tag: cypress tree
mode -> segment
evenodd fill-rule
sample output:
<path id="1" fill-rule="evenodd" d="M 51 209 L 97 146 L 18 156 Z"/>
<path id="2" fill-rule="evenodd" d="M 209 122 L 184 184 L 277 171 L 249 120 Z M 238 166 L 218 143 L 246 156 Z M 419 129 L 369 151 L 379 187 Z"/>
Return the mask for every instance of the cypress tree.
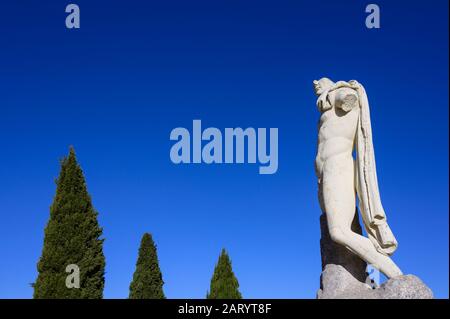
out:
<path id="1" fill-rule="evenodd" d="M 50 209 L 50 217 L 45 229 L 44 243 L 41 257 L 37 265 L 38 275 L 36 282 L 32 285 L 34 289 L 34 298 L 43 298 L 47 299 L 54 298 L 60 299 L 65 298 L 81 298 L 98 299 L 103 297 L 105 261 L 103 250 L 102 230 L 97 221 L 97 213 L 92 204 L 86 185 L 82 170 L 77 162 L 74 150 L 71 146 L 68 156 L 62 160 L 60 174 L 56 181 L 56 194 Z M 66 267 L 73 264 L 79 267 L 79 288 L 67 288 L 65 279 L 71 274 L 70 269 L 66 273 Z"/>
<path id="2" fill-rule="evenodd" d="M 213 276 L 211 280 L 210 289 L 209 293 L 207 293 L 207 299 L 242 299 L 242 296 L 239 290 L 239 284 L 237 279 L 232 269 L 231 261 L 225 249 L 222 249 L 221 255 L 219 257 L 218 262 L 215 267 Z"/>
<path id="3" fill-rule="evenodd" d="M 151 235 L 149 233 L 145 233 L 141 240 L 136 267 L 130 287 L 129 299 L 166 299 L 162 288 L 164 284 L 159 266 L 156 247 Z"/>

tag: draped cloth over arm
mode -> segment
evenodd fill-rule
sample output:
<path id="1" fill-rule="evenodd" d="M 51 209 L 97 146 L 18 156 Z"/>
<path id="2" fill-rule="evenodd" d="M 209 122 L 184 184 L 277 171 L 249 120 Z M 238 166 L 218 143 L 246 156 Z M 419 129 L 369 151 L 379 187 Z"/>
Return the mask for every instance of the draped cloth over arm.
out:
<path id="1" fill-rule="evenodd" d="M 398 245 L 396 240 L 387 222 L 386 215 L 381 202 L 378 185 L 375 158 L 372 138 L 372 134 L 369 105 L 367 96 L 364 87 L 356 81 L 349 82 L 357 91 L 360 103 L 360 113 L 357 131 L 356 142 L 356 152 L 357 156 L 356 160 L 357 168 L 356 185 L 359 202 L 359 206 L 366 230 L 369 238 L 380 253 L 387 255 L 391 255 L 396 249 Z"/>
<path id="2" fill-rule="evenodd" d="M 386 220 L 386 215 L 381 202 L 378 186 L 372 135 L 369 105 L 367 96 L 364 87 L 356 81 L 350 81 L 348 82 L 340 81 L 323 93 L 318 100 L 318 105 L 323 111 L 331 107 L 328 93 L 337 89 L 344 87 L 352 88 L 357 92 L 360 105 L 360 111 L 356 136 L 356 190 L 359 200 L 359 206 L 364 224 L 369 238 L 377 250 L 384 255 L 391 255 L 396 249 L 398 244 Z"/>

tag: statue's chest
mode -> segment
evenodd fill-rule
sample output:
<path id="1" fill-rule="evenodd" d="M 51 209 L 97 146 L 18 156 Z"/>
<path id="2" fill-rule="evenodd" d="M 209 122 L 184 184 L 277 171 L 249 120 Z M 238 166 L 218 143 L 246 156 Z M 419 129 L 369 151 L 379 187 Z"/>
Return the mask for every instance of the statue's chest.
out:
<path id="1" fill-rule="evenodd" d="M 324 138 L 340 137 L 353 138 L 356 131 L 359 113 L 359 109 L 354 109 L 347 113 L 339 112 L 340 110 L 336 111 L 335 106 L 322 114 L 319 123 L 319 135 Z"/>

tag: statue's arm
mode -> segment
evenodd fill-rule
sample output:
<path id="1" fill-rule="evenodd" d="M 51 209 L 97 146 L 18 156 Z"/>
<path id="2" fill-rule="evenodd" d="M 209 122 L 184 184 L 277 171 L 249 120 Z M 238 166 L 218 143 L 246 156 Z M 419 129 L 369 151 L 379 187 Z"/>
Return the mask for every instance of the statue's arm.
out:
<path id="1" fill-rule="evenodd" d="M 343 87 L 333 91 L 334 95 L 334 102 L 336 107 L 341 109 L 346 112 L 348 112 L 355 108 L 359 106 L 358 95 L 356 91 L 354 89 L 346 87 Z"/>

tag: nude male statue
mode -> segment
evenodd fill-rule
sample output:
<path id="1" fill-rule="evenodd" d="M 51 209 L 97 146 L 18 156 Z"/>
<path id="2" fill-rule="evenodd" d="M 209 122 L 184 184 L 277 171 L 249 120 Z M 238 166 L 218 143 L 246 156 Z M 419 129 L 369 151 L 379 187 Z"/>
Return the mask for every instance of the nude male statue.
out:
<path id="1" fill-rule="evenodd" d="M 381 203 L 378 188 L 371 132 L 370 114 L 367 97 L 363 86 L 356 81 L 345 82 L 341 81 L 335 83 L 326 77 L 314 82 L 315 93 L 318 97 L 317 106 L 321 114 L 319 126 L 317 154 L 315 164 L 319 187 L 319 201 L 322 209 L 326 214 L 330 236 L 333 241 L 344 246 L 359 257 L 379 270 L 390 278 L 401 275 L 401 271 L 389 256 L 397 249 L 397 242 L 387 223 L 385 213 Z M 356 193 L 359 199 L 359 207 L 368 238 L 351 231 L 351 225 L 354 217 L 356 204 Z M 351 156 L 354 149 L 356 150 L 356 160 Z"/>

